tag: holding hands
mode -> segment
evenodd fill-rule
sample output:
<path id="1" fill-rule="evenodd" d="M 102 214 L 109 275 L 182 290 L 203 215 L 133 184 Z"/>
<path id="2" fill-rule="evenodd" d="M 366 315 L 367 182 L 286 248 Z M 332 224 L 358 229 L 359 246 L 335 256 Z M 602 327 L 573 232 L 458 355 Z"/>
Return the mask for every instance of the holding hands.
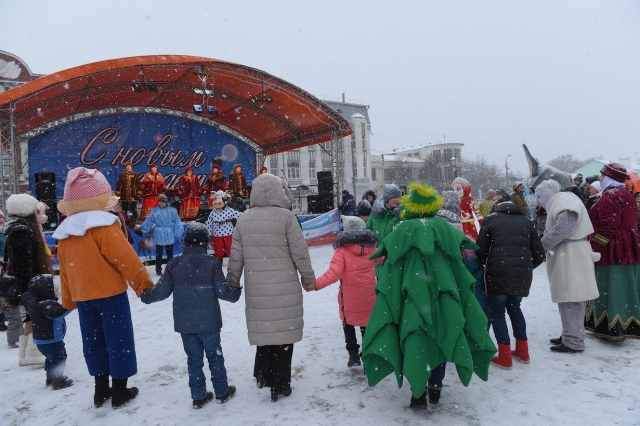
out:
<path id="1" fill-rule="evenodd" d="M 318 290 L 317 289 L 315 282 L 315 281 L 311 283 L 306 285 L 303 285 L 303 287 L 307 292 L 312 291 Z"/>

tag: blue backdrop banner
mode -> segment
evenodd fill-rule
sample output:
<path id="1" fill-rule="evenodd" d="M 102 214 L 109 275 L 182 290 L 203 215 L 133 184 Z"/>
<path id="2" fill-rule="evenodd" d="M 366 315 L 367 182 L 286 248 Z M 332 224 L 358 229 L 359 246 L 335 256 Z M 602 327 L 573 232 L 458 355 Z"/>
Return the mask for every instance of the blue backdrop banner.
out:
<path id="1" fill-rule="evenodd" d="M 35 193 L 33 174 L 37 172 L 52 172 L 56 174 L 57 197 L 62 198 L 66 176 L 70 169 L 81 166 L 89 168 L 96 165 L 106 177 L 114 190 L 120 173 L 124 171 L 124 164 L 129 161 L 133 163 L 133 170 L 141 175 L 148 172 L 150 164 L 157 164 L 169 189 L 176 189 L 180 176 L 190 165 L 204 187 L 213 162 L 221 164 L 221 169 L 228 178 L 234 164 L 240 164 L 249 186 L 255 177 L 255 152 L 251 147 L 236 139 L 231 135 L 213 127 L 178 117 L 146 113 L 142 114 L 119 114 L 93 118 L 72 123 L 49 131 L 30 139 L 28 147 L 28 159 L 31 191 Z"/>

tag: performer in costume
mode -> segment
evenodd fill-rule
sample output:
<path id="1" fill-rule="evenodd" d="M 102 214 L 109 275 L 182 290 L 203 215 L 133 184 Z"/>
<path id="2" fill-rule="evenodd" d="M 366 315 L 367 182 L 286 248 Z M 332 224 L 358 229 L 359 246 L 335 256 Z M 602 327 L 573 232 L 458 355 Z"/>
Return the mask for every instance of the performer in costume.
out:
<path id="1" fill-rule="evenodd" d="M 212 166 L 212 172 L 213 173 L 209 174 L 205 188 L 205 194 L 208 194 L 208 204 L 210 207 L 213 205 L 214 197 L 214 193 L 218 191 L 226 191 L 228 188 L 228 184 L 224 174 L 220 169 L 219 165 L 214 163 Z"/>
<path id="2" fill-rule="evenodd" d="M 213 243 L 214 254 L 221 262 L 225 256 L 229 258 L 231 249 L 234 227 L 234 219 L 239 218 L 242 213 L 226 205 L 229 200 L 228 194 L 222 191 L 217 191 L 214 195 L 213 208 L 206 222 L 208 231 Z"/>
<path id="3" fill-rule="evenodd" d="M 474 200 L 470 195 L 472 188 L 469 182 L 464 178 L 456 177 L 452 184 L 452 188 L 460 200 L 461 220 L 462 221 L 463 233 L 474 241 L 477 239 L 478 233 L 475 222 L 478 221 L 478 227 L 482 226 L 483 220 L 482 215 Z"/>
<path id="4" fill-rule="evenodd" d="M 179 193 L 182 197 L 182 203 L 180 209 L 180 219 L 183 221 L 187 221 L 194 220 L 197 216 L 200 206 L 200 201 L 199 197 L 201 192 L 200 184 L 197 176 L 193 174 L 193 170 L 191 166 L 187 166 L 185 173 L 180 178 L 180 182 Z"/>
<path id="5" fill-rule="evenodd" d="M 240 164 L 234 164 L 234 172 L 230 173 L 229 180 L 229 191 L 232 197 L 240 197 L 245 198 L 248 196 L 246 180 L 244 175 Z"/>
<path id="6" fill-rule="evenodd" d="M 363 340 L 363 361 L 369 385 L 374 386 L 390 373 L 395 372 L 398 388 L 402 386 L 404 375 L 411 386 L 412 396 L 410 408 L 425 410 L 427 405 L 425 388 L 428 383 L 429 399 L 433 405 L 438 401 L 445 372 L 444 362 L 456 363 L 456 370 L 462 383 L 467 387 L 474 372 L 483 380 L 488 380 L 488 369 L 496 348 L 487 330 L 487 320 L 473 292 L 474 277 L 465 268 L 460 255 L 461 248 L 473 250 L 478 248 L 472 241 L 442 219 L 434 217 L 443 203 L 442 197 L 430 186 L 411 183 L 407 193 L 401 200 L 398 224 L 380 243 L 371 259 L 387 256 L 380 270 L 376 287 L 377 296 Z"/>
<path id="7" fill-rule="evenodd" d="M 158 168 L 156 164 L 152 164 L 150 167 L 150 171 L 144 175 L 142 182 L 142 189 L 143 199 L 140 217 L 140 221 L 144 221 L 149 215 L 152 209 L 158 205 L 158 196 L 164 192 L 165 188 L 165 184 L 163 176 L 158 172 Z"/>
<path id="8" fill-rule="evenodd" d="M 627 338 L 640 339 L 640 236 L 637 225 L 638 209 L 634 197 L 625 186 L 625 182 L 628 177 L 625 167 L 617 163 L 609 163 L 600 170 L 600 182 L 603 189 L 601 196 L 588 213 L 595 231 L 589 236 L 592 249 L 602 256 L 595 266 L 595 275 L 600 297 L 587 303 L 586 310 L 585 329 L 593 332 L 596 337 L 612 340 L 623 340 Z"/>
<path id="9" fill-rule="evenodd" d="M 138 200 L 142 195 L 142 189 L 140 179 L 138 173 L 132 171 L 132 162 L 125 162 L 125 171 L 120 174 L 117 182 L 115 195 L 120 198 L 121 209 L 128 214 L 131 214 L 134 221 L 137 221 L 137 204 Z"/>

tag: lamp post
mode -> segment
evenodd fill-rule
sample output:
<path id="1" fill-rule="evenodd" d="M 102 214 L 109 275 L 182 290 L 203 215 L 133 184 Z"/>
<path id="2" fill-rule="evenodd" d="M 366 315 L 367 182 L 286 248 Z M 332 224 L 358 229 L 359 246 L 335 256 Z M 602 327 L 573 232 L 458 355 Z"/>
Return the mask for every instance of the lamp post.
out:
<path id="1" fill-rule="evenodd" d="M 505 159 L 505 169 L 506 185 L 507 191 L 509 187 L 509 185 L 508 165 L 507 161 L 511 154 L 509 154 Z"/>

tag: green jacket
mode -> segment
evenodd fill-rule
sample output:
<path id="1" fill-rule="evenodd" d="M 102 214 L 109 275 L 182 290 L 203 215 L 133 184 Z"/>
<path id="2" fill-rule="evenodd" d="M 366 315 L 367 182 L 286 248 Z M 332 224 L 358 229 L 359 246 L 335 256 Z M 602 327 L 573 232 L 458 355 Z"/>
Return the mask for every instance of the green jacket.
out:
<path id="1" fill-rule="evenodd" d="M 398 386 L 402 386 L 402 375 L 406 377 L 412 388 L 413 396 L 417 398 L 422 395 L 433 368 L 446 361 L 455 364 L 461 382 L 467 387 L 474 372 L 483 380 L 487 381 L 489 365 L 497 349 L 487 331 L 487 319 L 474 294 L 475 280 L 462 263 L 461 248 L 472 249 L 477 247 L 472 241 L 440 218 L 421 218 L 401 221 L 396 227 L 381 243 L 371 259 L 387 256 L 378 276 L 376 290 L 377 298 L 369 320 L 363 342 L 363 360 L 370 386 L 374 386 L 390 373 L 395 372 Z"/>

